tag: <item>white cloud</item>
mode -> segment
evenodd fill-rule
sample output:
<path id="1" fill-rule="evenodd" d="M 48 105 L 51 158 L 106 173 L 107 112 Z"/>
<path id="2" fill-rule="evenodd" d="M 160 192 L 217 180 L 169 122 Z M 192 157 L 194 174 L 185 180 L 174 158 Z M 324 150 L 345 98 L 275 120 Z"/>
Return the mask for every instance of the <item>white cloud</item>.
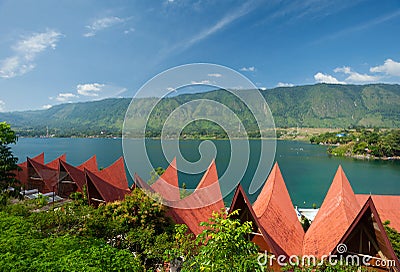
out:
<path id="1" fill-rule="evenodd" d="M 318 73 L 314 75 L 314 79 L 319 83 L 339 84 L 347 84 L 344 82 L 342 82 L 338 80 L 334 77 L 330 75 L 321 73 L 322 72 L 318 72 Z"/>
<path id="2" fill-rule="evenodd" d="M 36 67 L 34 62 L 38 54 L 50 48 L 55 49 L 59 40 L 62 36 L 62 34 L 56 31 L 52 30 L 47 30 L 46 32 L 38 33 L 34 33 L 31 35 L 18 41 L 12 48 L 15 54 L 1 61 L 0 62 L 0 77 L 5 78 L 11 78 L 17 76 L 22 75 L 30 71 Z"/>
<path id="3" fill-rule="evenodd" d="M 77 98 L 78 96 L 72 93 L 59 93 L 55 99 L 56 100 L 60 102 L 68 102 L 73 98 Z"/>
<path id="4" fill-rule="evenodd" d="M 289 83 L 285 83 L 279 82 L 277 85 L 277 87 L 293 87 L 294 85 L 295 84 Z"/>
<path id="5" fill-rule="evenodd" d="M 88 84 L 78 84 L 77 87 L 77 93 L 84 96 L 98 97 L 100 93 L 105 85 L 103 84 L 95 83 L 92 83 Z"/>
<path id="6" fill-rule="evenodd" d="M 207 75 L 210 77 L 216 77 L 217 78 L 222 77 L 222 74 L 216 73 L 212 73 Z"/>
<path id="7" fill-rule="evenodd" d="M 241 71 L 250 72 L 254 72 L 256 70 L 254 66 L 250 66 L 252 67 L 243 67 L 239 70 Z"/>
<path id="8" fill-rule="evenodd" d="M 122 23 L 130 19 L 128 18 L 122 18 L 114 16 L 110 17 L 105 17 L 94 21 L 89 25 L 85 26 L 88 30 L 89 31 L 82 35 L 85 37 L 90 37 L 94 36 L 100 31 Z"/>
<path id="9" fill-rule="evenodd" d="M 383 73 L 389 76 L 399 76 L 400 78 L 400 62 L 393 61 L 392 59 L 386 59 L 383 65 L 372 67 L 370 68 L 370 72 L 377 73 Z"/>
<path id="10" fill-rule="evenodd" d="M 45 105 L 44 106 L 43 104 L 42 109 L 49 109 L 53 106 L 49 104 Z"/>
<path id="11" fill-rule="evenodd" d="M 35 65 L 32 63 L 28 63 L 24 61 L 24 59 L 18 56 L 14 56 L 5 59 L 0 62 L 0 77 L 5 78 L 12 78 L 19 75 L 22 75 L 28 72 L 33 69 L 34 69 Z"/>
<path id="12" fill-rule="evenodd" d="M 98 83 L 87 83 L 83 84 L 77 84 L 74 91 L 67 91 L 59 93 L 57 96 L 48 98 L 53 101 L 64 102 L 62 103 L 69 102 L 78 102 L 91 101 L 104 99 L 114 97 L 120 97 L 123 93 L 127 92 L 127 88 L 123 88 L 123 87 L 104 84 Z M 44 109 L 52 106 L 50 105 L 44 105 L 42 108 Z"/>
<path id="13" fill-rule="evenodd" d="M 196 85 L 210 85 L 213 83 L 209 80 L 203 80 L 201 81 L 191 81 L 191 84 Z"/>
<path id="14" fill-rule="evenodd" d="M 62 34 L 53 30 L 49 30 L 42 33 L 36 33 L 29 37 L 25 39 L 18 42 L 13 48 L 17 52 L 24 56 L 28 60 L 34 59 L 37 54 L 45 50 L 50 47 L 50 48 L 55 49 L 58 41 L 61 35 Z"/>
<path id="15" fill-rule="evenodd" d="M 0 101 L 0 112 L 4 112 L 5 110 L 5 102 L 1 100 Z"/>
<path id="16" fill-rule="evenodd" d="M 379 80 L 380 78 L 381 77 L 365 74 L 361 74 L 354 71 L 352 71 L 350 67 L 340 67 L 342 68 L 338 68 L 334 69 L 334 72 L 337 73 L 343 73 L 347 75 L 349 75 L 345 80 L 346 82 L 353 83 L 359 83 L 374 82 Z"/>
<path id="17" fill-rule="evenodd" d="M 124 34 L 128 34 L 134 32 L 135 30 L 135 28 L 130 28 L 125 30 L 124 29 Z"/>

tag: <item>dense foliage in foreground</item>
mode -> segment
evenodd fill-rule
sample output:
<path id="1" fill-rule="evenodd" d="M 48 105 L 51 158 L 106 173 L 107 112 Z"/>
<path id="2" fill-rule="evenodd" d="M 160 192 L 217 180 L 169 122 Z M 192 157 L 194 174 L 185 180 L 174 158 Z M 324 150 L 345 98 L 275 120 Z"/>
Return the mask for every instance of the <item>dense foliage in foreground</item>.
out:
<path id="1" fill-rule="evenodd" d="M 104 243 L 104 241 L 89 237 L 82 237 L 66 234 L 62 234 L 52 235 L 47 237 L 41 233 L 35 230 L 34 223 L 27 220 L 20 216 L 12 215 L 2 212 L 0 215 L 0 245 L 0 270 L 3 271 L 127 271 L 143 271 L 140 261 L 136 258 L 127 250 L 120 250 Z"/>
<path id="2" fill-rule="evenodd" d="M 53 210 L 48 206 L 40 207 L 40 201 L 22 201 L 0 207 L 0 271 L 155 271 L 164 268 L 166 262 L 180 266 L 182 272 L 195 271 L 269 271 L 268 267 L 258 265 L 258 248 L 247 239 L 252 229 L 250 222 L 242 223 L 225 212 L 215 213 L 209 221 L 201 224 L 206 228 L 197 238 L 188 233 L 186 225 L 173 225 L 164 215 L 165 208 L 137 188 L 125 201 L 116 202 L 101 206 L 97 209 L 83 204 L 79 199 Z M 350 271 L 355 268 L 328 265 L 321 267 L 291 267 L 296 271 L 336 271 Z M 400 253 L 400 234 L 386 226 L 396 252 Z M 237 211 L 233 211 L 233 216 L 237 217 Z"/>
<path id="3" fill-rule="evenodd" d="M 0 192 L 4 192 L 8 187 L 13 186 L 19 183 L 16 179 L 13 171 L 17 170 L 18 166 L 16 164 L 18 160 L 13 154 L 11 149 L 10 144 L 14 144 L 17 142 L 17 138 L 16 133 L 12 130 L 10 125 L 4 122 L 0 122 Z M 1 197 L 5 194 L 0 194 L 0 202 L 4 202 L 5 198 Z"/>
<path id="4" fill-rule="evenodd" d="M 359 155 L 363 156 L 382 157 L 396 157 L 400 156 L 400 130 L 383 130 L 381 131 L 377 129 L 371 130 L 361 129 L 363 130 L 354 130 L 352 131 L 346 130 L 338 132 L 329 132 L 315 136 L 310 139 L 311 143 L 333 145 L 337 145 L 337 147 L 332 147 L 328 148 L 328 153 L 337 156 L 355 156 Z"/>
<path id="5" fill-rule="evenodd" d="M 226 213 L 216 213 L 209 223 L 203 223 L 207 230 L 197 237 L 188 234 L 186 225 L 173 225 L 165 215 L 165 207 L 148 196 L 141 189 L 135 189 L 125 200 L 103 205 L 98 208 L 84 205 L 82 200 L 75 196 L 75 201 L 54 209 L 49 206 L 42 206 L 41 201 L 23 201 L 13 204 L 9 203 L 0 210 L 0 271 L 154 271 L 158 268 L 162 269 L 164 262 L 172 262 L 183 257 L 186 261 L 182 264 L 182 271 L 227 271 L 228 267 L 238 271 L 260 271 L 257 262 L 257 247 L 246 239 L 251 230 L 251 225 L 247 223 L 242 225 L 238 220 L 231 219 Z"/>

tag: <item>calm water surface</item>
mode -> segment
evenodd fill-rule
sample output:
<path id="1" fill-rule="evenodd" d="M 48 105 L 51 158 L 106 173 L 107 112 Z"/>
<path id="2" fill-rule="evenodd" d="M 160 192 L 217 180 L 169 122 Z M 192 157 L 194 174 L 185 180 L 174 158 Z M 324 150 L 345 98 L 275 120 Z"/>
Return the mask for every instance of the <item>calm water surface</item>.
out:
<path id="1" fill-rule="evenodd" d="M 293 202 L 296 205 L 309 207 L 314 203 L 321 204 L 333 178 L 338 166 L 342 165 L 355 193 L 390 194 L 400 195 L 400 161 L 367 161 L 345 158 L 329 157 L 326 152 L 326 147 L 313 145 L 304 142 L 286 141 L 278 141 L 275 159 L 278 162 Z M 45 162 L 51 161 L 60 155 L 66 153 L 68 162 L 73 165 L 79 165 L 93 155 L 97 155 L 99 167 L 106 167 L 122 155 L 121 139 L 91 139 L 57 138 L 42 139 L 38 138 L 21 138 L 13 148 L 14 154 L 18 157 L 20 162 L 25 161 L 27 156 L 32 157 L 45 151 Z M 229 141 L 220 140 L 214 142 L 217 149 L 216 163 L 219 175 L 225 172 L 230 160 L 230 148 Z M 162 154 L 159 140 L 147 140 L 147 149 L 150 159 L 155 167 L 159 166 L 166 168 L 168 163 Z M 252 152 L 249 166 L 241 182 L 245 189 L 248 187 L 258 161 L 259 149 L 259 141 L 249 141 Z M 190 161 L 196 161 L 201 157 L 198 148 L 201 141 L 189 140 L 180 143 L 180 149 L 185 158 Z M 141 157 L 133 155 L 133 169 L 146 180 L 150 177 L 149 173 L 151 169 L 147 168 Z M 191 176 L 181 173 L 179 177 L 180 183 L 185 182 L 189 188 L 194 188 L 200 179 L 202 174 Z M 229 206 L 233 192 L 224 199 Z M 132 140 L 132 149 L 141 142 Z M 257 193 L 249 196 L 251 201 L 255 200 Z M 233 171 L 232 176 L 238 174 Z M 132 181 L 128 173 L 129 180 Z"/>

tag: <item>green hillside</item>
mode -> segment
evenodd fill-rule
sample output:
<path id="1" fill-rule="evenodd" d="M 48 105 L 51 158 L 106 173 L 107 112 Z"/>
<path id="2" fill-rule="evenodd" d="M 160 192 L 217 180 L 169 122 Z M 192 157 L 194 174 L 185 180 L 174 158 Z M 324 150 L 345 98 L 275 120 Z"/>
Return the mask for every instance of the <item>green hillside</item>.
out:
<path id="1" fill-rule="evenodd" d="M 400 85 L 377 84 L 369 85 L 343 85 L 317 84 L 313 85 L 278 88 L 262 91 L 262 93 L 270 107 L 277 127 L 297 127 L 344 128 L 357 126 L 374 127 L 400 127 Z M 5 121 L 12 124 L 14 129 L 18 131 L 20 135 L 32 136 L 45 135 L 47 126 L 50 134 L 58 136 L 82 136 L 107 135 L 119 136 L 126 110 L 130 102 L 129 98 L 119 98 L 92 102 L 64 104 L 55 106 L 47 110 L 0 113 L 0 120 Z M 226 105 L 240 118 L 248 131 L 257 133 L 257 128 L 254 123 L 254 119 L 247 108 L 231 94 L 222 90 L 211 91 L 211 92 L 192 94 L 186 94 L 167 98 L 160 102 L 153 112 L 148 124 L 148 136 L 158 136 L 163 123 L 168 115 L 178 106 L 195 99 L 203 98 L 217 101 Z M 193 123 L 185 129 L 185 133 L 194 134 L 218 134 L 222 133 L 218 126 L 203 121 Z M 149 99 L 141 99 L 138 103 L 139 109 L 149 108 Z M 195 116 L 200 109 L 193 106 L 186 111 L 189 116 Z M 142 118 L 140 109 L 135 113 L 138 123 Z"/>
<path id="2" fill-rule="evenodd" d="M 21 135 L 26 136 L 33 136 L 46 135 L 48 127 L 49 133 L 58 136 L 85 136 L 98 135 L 102 132 L 106 135 L 120 135 L 123 121 L 126 110 L 131 100 L 126 98 L 108 99 L 94 102 L 76 103 L 72 103 L 57 105 L 47 110 L 29 111 L 5 113 L 0 113 L 0 119 L 12 124 L 13 128 Z"/>

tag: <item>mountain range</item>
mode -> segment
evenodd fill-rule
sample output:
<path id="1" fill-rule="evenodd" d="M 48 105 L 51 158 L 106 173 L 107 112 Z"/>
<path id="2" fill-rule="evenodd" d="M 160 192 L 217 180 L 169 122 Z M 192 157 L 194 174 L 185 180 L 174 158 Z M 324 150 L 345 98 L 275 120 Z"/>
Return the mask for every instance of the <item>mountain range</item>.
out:
<path id="1" fill-rule="evenodd" d="M 363 127 L 381 127 L 396 128 L 400 127 L 400 85 L 390 84 L 350 85 L 328 84 L 311 85 L 275 88 L 261 91 L 269 106 L 274 118 L 276 127 L 309 127 L 332 128 Z M 25 111 L 0 113 L 0 120 L 8 122 L 22 136 L 36 136 L 50 134 L 57 136 L 96 136 L 100 135 L 117 136 L 121 135 L 121 130 L 126 111 L 131 101 L 131 98 L 113 98 L 99 101 L 61 104 L 46 110 Z M 222 103 L 231 109 L 242 121 L 250 131 L 256 129 L 255 121 L 246 106 L 225 90 L 216 90 L 207 92 L 191 94 L 183 94 L 163 99 L 157 106 L 148 123 L 149 136 L 158 136 L 163 123 L 168 115 L 179 106 L 194 99 L 209 99 Z M 189 133 L 197 133 L 206 134 L 210 131 L 216 132 L 221 129 L 213 125 L 206 125 L 203 121 L 184 129 Z M 148 108 L 150 98 L 144 98 L 138 103 L 141 108 Z M 194 107 L 189 109 L 188 115 L 193 114 L 198 108 Z"/>

